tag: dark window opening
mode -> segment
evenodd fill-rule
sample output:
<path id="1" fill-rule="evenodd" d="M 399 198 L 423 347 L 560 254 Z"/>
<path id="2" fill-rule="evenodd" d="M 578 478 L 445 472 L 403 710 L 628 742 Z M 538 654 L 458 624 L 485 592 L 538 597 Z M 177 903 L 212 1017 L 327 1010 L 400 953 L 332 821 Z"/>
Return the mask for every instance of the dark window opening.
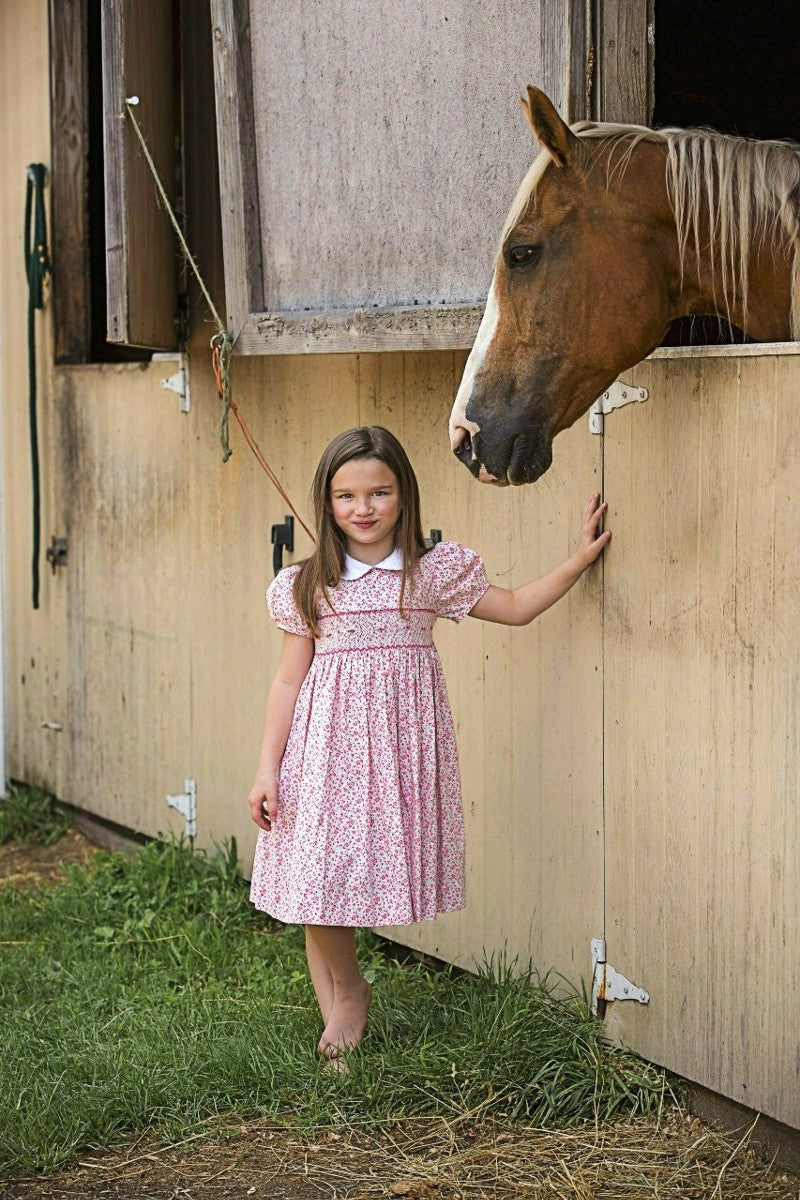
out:
<path id="1" fill-rule="evenodd" d="M 101 20 L 101 0 L 88 0 L 87 79 L 88 84 L 87 109 L 88 146 L 87 151 L 87 198 L 89 277 L 89 362 L 148 361 L 152 358 L 152 351 L 138 347 L 109 343 L 106 338 L 107 324 L 106 240 L 105 233 L 105 178 L 103 112 Z"/>
<path id="2" fill-rule="evenodd" d="M 752 138 L 800 140 L 800 16 L 796 1 L 764 0 L 756 6 L 746 0 L 655 0 L 654 126 L 706 126 L 728 134 Z M 665 345 L 725 344 L 750 340 L 739 330 L 714 317 L 694 317 L 674 322 L 665 339 Z"/>

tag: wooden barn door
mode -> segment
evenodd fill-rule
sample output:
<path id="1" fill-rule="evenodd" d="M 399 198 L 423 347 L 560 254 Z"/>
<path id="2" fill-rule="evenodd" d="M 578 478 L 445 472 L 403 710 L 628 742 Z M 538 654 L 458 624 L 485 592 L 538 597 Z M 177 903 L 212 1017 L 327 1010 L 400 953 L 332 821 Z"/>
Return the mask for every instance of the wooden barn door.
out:
<path id="1" fill-rule="evenodd" d="M 71 369 L 59 376 L 58 402 L 63 434 L 69 560 L 66 572 L 69 698 L 64 736 L 69 747 L 62 797 L 85 810 L 133 830 L 149 833 L 184 831 L 184 819 L 164 798 L 183 793 L 185 778 L 192 776 L 190 618 L 193 562 L 198 550 L 192 540 L 191 416 L 181 412 L 177 395 L 160 387 L 162 379 L 176 371 L 175 361 Z"/>
<path id="2" fill-rule="evenodd" d="M 606 861 L 605 922 L 609 963 L 651 995 L 648 1007 L 625 1000 L 608 1005 L 608 1028 L 645 1056 L 711 1089 L 796 1127 L 800 1125 L 797 1055 L 800 1044 L 800 841 L 798 833 L 800 713 L 800 545 L 796 512 L 800 440 L 796 398 L 800 384 L 800 354 L 734 351 L 652 360 L 627 374 L 650 391 L 650 400 L 607 417 L 604 441 L 605 486 L 614 538 L 605 566 L 604 643 L 604 794 Z"/>
<path id="3" fill-rule="evenodd" d="M 800 559 L 796 507 L 800 436 L 796 407 L 800 358 L 792 346 L 663 351 L 625 375 L 626 381 L 649 388 L 650 400 L 607 417 L 604 438 L 604 485 L 615 539 L 606 557 L 604 581 L 604 749 L 605 937 L 608 962 L 632 984 L 649 992 L 649 1004 L 615 1000 L 605 1012 L 609 1031 L 645 1056 L 696 1082 L 795 1127 L 800 1126 L 800 839 L 798 833 L 800 742 Z M 592 106 L 597 118 L 650 124 L 654 105 L 653 5 L 599 0 L 595 10 L 597 77 Z"/>

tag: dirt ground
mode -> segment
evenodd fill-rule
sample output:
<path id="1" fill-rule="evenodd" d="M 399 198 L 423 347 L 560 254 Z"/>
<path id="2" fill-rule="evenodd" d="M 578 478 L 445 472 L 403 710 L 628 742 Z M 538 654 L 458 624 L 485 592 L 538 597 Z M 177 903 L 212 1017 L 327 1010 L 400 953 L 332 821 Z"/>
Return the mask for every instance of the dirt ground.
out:
<path id="1" fill-rule="evenodd" d="M 406 1120 L 389 1130 L 330 1128 L 306 1137 L 292 1126 L 218 1119 L 205 1130 L 166 1148 L 147 1135 L 111 1151 L 84 1153 L 67 1167 L 45 1176 L 26 1177 L 0 1185 L 0 1200 L 227 1200 L 254 1197 L 258 1200 L 369 1200 L 383 1197 L 416 1200 L 775 1200 L 800 1200 L 800 1179 L 775 1168 L 748 1147 L 751 1130 L 724 1137 L 689 1115 L 671 1109 L 660 1116 L 557 1131 L 475 1122 L 469 1118 Z M 0 845 L 0 886 L 31 887 L 63 877 L 60 862 L 85 862 L 94 847 L 83 835 L 72 829 L 54 847 Z"/>
<path id="2" fill-rule="evenodd" d="M 27 888 L 60 881 L 65 877 L 61 863 L 84 863 L 89 861 L 95 848 L 92 842 L 75 829 L 68 829 L 56 844 L 50 846 L 28 845 L 13 841 L 0 846 L 0 886 Z"/>

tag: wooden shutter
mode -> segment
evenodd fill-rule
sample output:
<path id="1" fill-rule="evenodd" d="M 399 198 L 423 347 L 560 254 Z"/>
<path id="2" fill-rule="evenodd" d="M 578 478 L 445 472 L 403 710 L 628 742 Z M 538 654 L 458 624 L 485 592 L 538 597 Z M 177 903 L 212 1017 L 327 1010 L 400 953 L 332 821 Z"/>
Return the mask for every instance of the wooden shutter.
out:
<path id="1" fill-rule="evenodd" d="M 177 269 L 180 252 L 167 215 L 162 209 L 151 174 L 125 107 L 125 98 L 136 94 L 140 102 L 135 111 L 171 202 L 174 198 L 176 153 L 175 64 L 172 5 L 161 0 L 104 0 L 102 11 L 106 229 L 106 262 L 108 293 L 108 341 L 166 350 L 177 348 Z"/>
<path id="2" fill-rule="evenodd" d="M 392 0 L 318 0 L 312 5 L 288 5 L 279 0 L 211 0 L 228 323 L 239 353 L 264 354 L 467 348 L 473 343 L 491 277 L 497 239 L 510 202 L 535 153 L 535 144 L 520 117 L 516 100 L 533 81 L 546 89 L 569 117 L 587 117 L 589 10 L 585 0 L 542 0 L 538 5 L 506 0 L 399 5 Z"/>
<path id="3" fill-rule="evenodd" d="M 89 361 L 91 334 L 89 250 L 87 203 L 89 143 L 87 103 L 88 84 L 87 43 L 87 13 L 85 0 L 51 0 L 50 11 L 52 157 L 51 196 L 51 240 L 53 267 L 54 357 L 57 364 Z"/>

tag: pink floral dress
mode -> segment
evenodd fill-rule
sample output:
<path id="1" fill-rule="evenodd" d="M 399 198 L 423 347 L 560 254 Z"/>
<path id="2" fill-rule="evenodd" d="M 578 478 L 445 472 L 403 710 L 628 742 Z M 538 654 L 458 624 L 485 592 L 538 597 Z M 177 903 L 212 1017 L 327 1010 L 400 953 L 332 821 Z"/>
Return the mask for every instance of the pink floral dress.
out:
<path id="1" fill-rule="evenodd" d="M 334 609 L 320 601 L 318 612 L 321 628 L 309 673 L 301 686 L 279 775 L 278 816 L 270 832 L 259 831 L 249 895 L 255 906 L 283 922 L 351 926 L 409 924 L 464 907 L 464 838 L 457 747 L 441 664 L 432 640 L 432 627 L 439 616 L 461 621 L 490 586 L 480 557 L 466 547 L 445 541 L 423 556 L 406 588 L 403 617 L 398 610 L 402 571 L 379 565 L 350 580 L 343 577 L 330 594 Z M 298 566 L 282 569 L 268 590 L 268 607 L 277 626 L 292 633 L 312 636 L 295 605 L 292 588 Z M 396 553 L 384 562 L 401 561 Z"/>

